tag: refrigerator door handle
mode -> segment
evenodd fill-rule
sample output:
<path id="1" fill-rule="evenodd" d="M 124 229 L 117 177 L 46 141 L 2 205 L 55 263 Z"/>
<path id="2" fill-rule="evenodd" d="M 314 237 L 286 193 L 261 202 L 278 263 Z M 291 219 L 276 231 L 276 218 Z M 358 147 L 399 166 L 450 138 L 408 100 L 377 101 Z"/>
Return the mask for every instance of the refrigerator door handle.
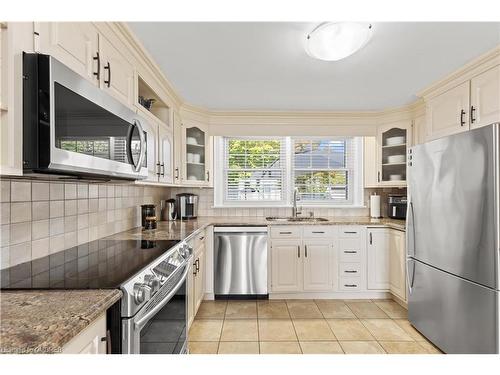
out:
<path id="1" fill-rule="evenodd" d="M 408 213 L 406 223 L 406 230 L 405 228 L 406 236 L 406 253 L 407 257 L 415 257 L 415 234 L 414 219 L 414 215 L 413 204 L 410 197 L 408 204 Z M 411 235 L 412 241 L 410 241 L 410 233 Z M 411 225 L 409 224 L 411 219 Z"/>
<path id="2" fill-rule="evenodd" d="M 411 259 L 407 258 L 406 261 L 406 265 L 405 263 L 406 269 L 406 277 L 408 288 L 408 290 L 410 295 L 412 294 L 413 286 L 413 281 L 415 280 L 410 280 L 409 270 L 409 266 L 408 266 Z"/>

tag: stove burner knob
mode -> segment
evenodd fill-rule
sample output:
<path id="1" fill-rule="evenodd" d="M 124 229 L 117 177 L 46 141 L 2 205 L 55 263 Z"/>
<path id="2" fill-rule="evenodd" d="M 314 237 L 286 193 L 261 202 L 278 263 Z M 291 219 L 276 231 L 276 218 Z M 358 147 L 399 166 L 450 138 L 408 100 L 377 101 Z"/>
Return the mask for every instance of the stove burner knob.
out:
<path id="1" fill-rule="evenodd" d="M 155 275 L 149 274 L 151 275 L 145 275 L 144 280 L 144 284 L 150 287 L 151 289 L 151 294 L 153 294 L 157 291 L 158 291 L 160 284 L 160 280 Z"/>
<path id="2" fill-rule="evenodd" d="M 138 305 L 140 304 L 151 297 L 151 289 L 148 285 L 140 283 L 135 283 L 133 288 L 134 298 L 135 303 Z"/>

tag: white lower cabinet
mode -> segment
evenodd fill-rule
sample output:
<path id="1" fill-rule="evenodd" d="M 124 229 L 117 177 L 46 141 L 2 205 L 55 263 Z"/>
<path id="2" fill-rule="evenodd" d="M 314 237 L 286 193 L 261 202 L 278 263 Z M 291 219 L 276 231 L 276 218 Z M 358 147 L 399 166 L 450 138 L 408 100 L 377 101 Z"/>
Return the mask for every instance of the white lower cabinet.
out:
<path id="1" fill-rule="evenodd" d="M 188 329 L 189 329 L 204 298 L 205 290 L 206 260 L 205 233 L 204 231 L 194 239 L 189 242 L 190 246 L 194 247 L 193 259 L 187 279 L 188 309 L 187 313 L 188 315 Z"/>
<path id="2" fill-rule="evenodd" d="M 405 232 L 400 230 L 385 228 L 368 228 L 367 251 L 367 259 L 368 289 L 389 291 L 398 298 L 405 302 L 407 301 L 406 288 L 406 274 L 405 263 L 406 259 L 405 240 Z"/>
<path id="3" fill-rule="evenodd" d="M 367 251 L 368 289 L 375 290 L 388 290 L 390 285 L 389 274 L 389 261 L 390 251 L 389 246 L 390 242 L 389 235 L 389 230 L 385 228 L 368 228 Z"/>
<path id="4" fill-rule="evenodd" d="M 326 239 L 327 240 L 304 240 L 303 247 L 303 252 L 304 256 L 303 261 L 303 291 L 330 291 L 333 286 L 333 265 L 332 261 L 333 255 L 333 245 L 330 240 Z"/>
<path id="5" fill-rule="evenodd" d="M 389 264 L 390 292 L 405 302 L 407 301 L 406 270 L 406 249 L 405 232 L 393 229 L 390 229 L 389 244 Z"/>
<path id="6" fill-rule="evenodd" d="M 106 313 L 104 313 L 75 337 L 62 347 L 62 354 L 107 354 Z"/>
<path id="7" fill-rule="evenodd" d="M 389 292 L 406 303 L 405 244 L 405 232 L 385 227 L 368 227 L 356 225 L 336 226 L 293 226 L 277 225 L 270 227 L 269 255 L 270 295 L 275 294 L 279 298 L 286 298 L 290 295 L 295 295 L 299 298 L 309 298 L 307 293 L 315 298 L 375 298 L 384 298 Z"/>
<path id="8" fill-rule="evenodd" d="M 271 240 L 270 252 L 271 266 L 271 292 L 297 292 L 302 290 L 302 268 L 301 247 L 301 243 L 300 239 L 290 239 L 286 240 Z"/>
<path id="9" fill-rule="evenodd" d="M 366 263 L 364 259 L 364 239 L 365 228 L 358 226 L 344 226 L 340 227 L 332 226 L 276 226 L 270 228 L 270 272 L 271 278 L 270 293 L 330 293 L 340 291 L 355 291 L 366 290 Z"/>

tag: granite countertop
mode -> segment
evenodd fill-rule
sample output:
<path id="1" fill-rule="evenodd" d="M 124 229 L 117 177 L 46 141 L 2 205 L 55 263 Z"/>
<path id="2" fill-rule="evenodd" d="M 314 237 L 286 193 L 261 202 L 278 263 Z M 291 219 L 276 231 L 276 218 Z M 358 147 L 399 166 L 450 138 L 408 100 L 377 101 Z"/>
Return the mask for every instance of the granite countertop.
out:
<path id="1" fill-rule="evenodd" d="M 0 353 L 20 354 L 25 353 L 39 354 L 58 353 L 62 351 L 63 346 L 71 340 L 121 298 L 122 292 L 113 288 L 109 290 L 28 290 L 0 291 Z"/>
<path id="2" fill-rule="evenodd" d="M 333 217 L 324 217 L 329 220 L 325 222 L 297 222 L 269 221 L 262 217 L 241 217 L 229 216 L 227 217 L 200 217 L 194 220 L 180 221 L 164 221 L 158 222 L 158 226 L 156 230 L 143 230 L 139 227 L 131 230 L 119 233 L 109 237 L 110 239 L 133 240 L 186 240 L 193 236 L 196 232 L 205 228 L 210 225 L 240 225 L 242 226 L 247 225 L 251 226 L 260 225 L 264 226 L 273 225 L 353 225 L 382 226 L 405 231 L 405 221 L 401 220 L 385 218 L 377 219 L 373 219 L 369 217 L 341 217 L 337 216 Z"/>

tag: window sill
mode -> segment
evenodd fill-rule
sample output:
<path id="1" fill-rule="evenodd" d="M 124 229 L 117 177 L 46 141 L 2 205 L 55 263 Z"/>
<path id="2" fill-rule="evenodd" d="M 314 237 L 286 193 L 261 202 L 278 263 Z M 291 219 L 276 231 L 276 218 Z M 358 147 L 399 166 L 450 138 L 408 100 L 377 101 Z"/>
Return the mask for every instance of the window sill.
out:
<path id="1" fill-rule="evenodd" d="M 249 208 L 255 209 L 286 208 L 290 209 L 294 206 L 290 205 L 215 205 L 210 207 L 213 209 L 226 209 L 230 208 L 243 209 L 251 209 Z M 368 206 L 362 205 L 304 205 L 298 204 L 297 207 L 303 209 L 363 209 L 368 208 Z"/>

